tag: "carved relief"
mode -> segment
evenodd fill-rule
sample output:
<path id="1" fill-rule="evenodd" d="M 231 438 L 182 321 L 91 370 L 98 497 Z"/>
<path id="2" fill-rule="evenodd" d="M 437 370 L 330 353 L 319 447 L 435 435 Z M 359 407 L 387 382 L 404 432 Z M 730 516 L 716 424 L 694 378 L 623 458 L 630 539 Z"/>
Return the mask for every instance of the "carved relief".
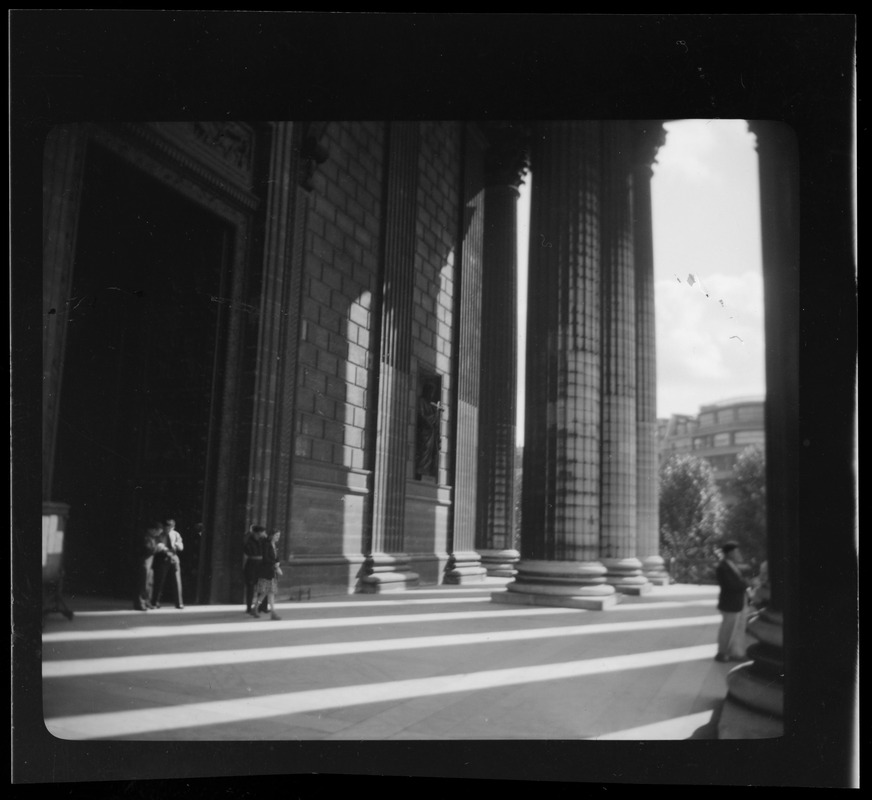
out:
<path id="1" fill-rule="evenodd" d="M 184 121 L 182 122 L 159 122 L 151 123 L 151 127 L 171 139 L 191 155 L 207 161 L 212 167 L 218 170 L 228 179 L 246 189 L 250 189 L 253 181 L 254 132 L 248 125 L 239 122 L 211 121 Z"/>
<path id="2" fill-rule="evenodd" d="M 439 455 L 441 447 L 441 420 L 443 408 L 440 401 L 441 393 L 441 375 L 421 374 L 419 378 L 416 425 L 415 478 L 419 480 L 424 476 L 438 477 Z"/>
<path id="3" fill-rule="evenodd" d="M 198 140 L 215 149 L 223 159 L 237 168 L 246 172 L 250 172 L 251 141 L 250 134 L 241 130 L 239 126 L 233 123 L 211 122 L 193 122 L 193 133 Z"/>
<path id="4" fill-rule="evenodd" d="M 326 122 L 312 122 L 305 125 L 302 144 L 300 152 L 301 162 L 300 185 L 307 191 L 312 191 L 314 187 L 314 176 L 318 166 L 324 163 L 328 158 L 329 154 L 326 147 L 320 143 L 320 139 L 326 127 Z"/>

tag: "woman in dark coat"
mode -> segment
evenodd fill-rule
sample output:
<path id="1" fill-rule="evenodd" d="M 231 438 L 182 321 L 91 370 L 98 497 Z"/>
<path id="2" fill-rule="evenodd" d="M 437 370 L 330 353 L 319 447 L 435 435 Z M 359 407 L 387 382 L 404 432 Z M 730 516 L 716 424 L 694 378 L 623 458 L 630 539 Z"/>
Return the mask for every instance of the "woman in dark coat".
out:
<path id="1" fill-rule="evenodd" d="M 275 611 L 275 598 L 278 588 L 277 576 L 282 575 L 277 549 L 277 545 L 280 534 L 279 530 L 273 529 L 268 537 L 262 544 L 262 551 L 257 584 L 253 606 L 253 617 L 260 617 L 259 607 L 262 601 L 266 599 L 270 612 L 270 619 L 275 620 L 282 619 Z"/>

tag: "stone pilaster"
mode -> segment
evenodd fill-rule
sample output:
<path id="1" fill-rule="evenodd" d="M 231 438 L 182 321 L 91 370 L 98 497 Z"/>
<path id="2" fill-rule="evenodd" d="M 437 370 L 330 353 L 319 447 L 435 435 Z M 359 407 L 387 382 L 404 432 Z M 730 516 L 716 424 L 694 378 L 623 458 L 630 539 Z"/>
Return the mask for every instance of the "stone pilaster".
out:
<path id="1" fill-rule="evenodd" d="M 294 123 L 277 122 L 272 125 L 270 147 L 270 180 L 267 199 L 262 285 L 259 317 L 257 378 L 254 393 L 248 505 L 250 523 L 287 527 L 286 508 L 277 508 L 281 498 L 290 494 L 290 462 L 294 453 L 288 437 L 293 425 L 293 408 L 286 409 L 284 400 L 294 397 L 299 291 L 299 263 L 295 264 L 291 254 L 295 246 L 301 246 L 295 218 L 298 188 L 299 148 L 295 143 Z M 305 214 L 303 198 L 300 211 Z"/>
<path id="2" fill-rule="evenodd" d="M 505 123 L 486 126 L 489 144 L 486 156 L 481 332 L 482 338 L 482 356 L 478 456 L 478 512 L 476 546 L 489 576 L 512 577 L 520 554 L 515 548 L 515 490 L 517 343 L 517 208 L 518 190 L 529 165 L 529 133 L 519 125 Z"/>
<path id="3" fill-rule="evenodd" d="M 632 185 L 630 151 L 632 143 L 626 122 L 605 122 L 603 128 L 602 219 L 601 223 L 602 257 L 601 468 L 601 524 L 600 557 L 607 570 L 606 581 L 622 593 L 639 595 L 652 587 L 642 574 L 642 563 L 636 558 L 637 499 L 636 321 Z"/>
<path id="4" fill-rule="evenodd" d="M 633 213 L 636 321 L 636 415 L 637 437 L 637 536 L 636 553 L 642 564 L 642 573 L 652 585 L 667 585 L 670 579 L 660 552 L 657 420 L 655 299 L 651 187 L 652 168 L 657 152 L 666 138 L 661 121 L 649 121 L 638 124 L 635 131 L 633 174 Z"/>
<path id="5" fill-rule="evenodd" d="M 479 422 L 480 418 L 480 395 L 479 376 L 481 360 L 482 248 L 485 209 L 483 191 L 483 151 L 485 143 L 480 131 L 474 126 L 467 126 L 465 133 L 460 251 L 459 297 L 456 302 L 458 329 L 454 353 L 454 384 L 455 390 L 453 486 L 451 553 L 444 577 L 446 583 L 456 584 L 483 580 L 486 574 L 479 555 L 475 550 Z"/>
<path id="6" fill-rule="evenodd" d="M 785 599 L 787 549 L 798 531 L 800 443 L 798 369 L 799 351 L 799 163 L 794 133 L 782 123 L 757 121 L 749 127 L 757 137 L 760 179 L 761 228 L 765 297 L 779 296 L 778 303 L 767 303 L 765 320 L 766 356 L 766 407 L 767 559 L 771 587 L 769 606 L 748 629 L 757 642 L 748 649 L 750 661 L 732 670 L 727 677 L 728 691 L 718 726 L 719 739 L 766 738 L 783 735 L 785 709 L 782 605 Z M 805 702 L 795 691 L 795 702 Z"/>
<path id="7" fill-rule="evenodd" d="M 56 434 L 67 326 L 69 321 L 70 296 L 85 159 L 86 139 L 80 125 L 58 125 L 47 137 L 43 159 L 43 335 L 43 427 L 42 432 L 43 500 L 52 500 Z"/>
<path id="8" fill-rule="evenodd" d="M 602 290 L 602 124 L 592 121 L 559 121 L 539 124 L 533 133 L 531 161 L 535 177 L 532 200 L 528 303 L 525 447 L 524 454 L 521 554 L 517 575 L 504 592 L 493 594 L 494 601 L 601 608 L 616 602 L 615 588 L 606 582 L 606 567 L 599 561 L 600 495 L 602 487 L 601 386 L 602 348 L 601 294 Z"/>
<path id="9" fill-rule="evenodd" d="M 418 166 L 418 123 L 391 122 L 388 135 L 386 223 L 384 236 L 380 307 L 378 399 L 372 499 L 372 541 L 360 587 L 360 591 L 374 593 L 390 589 L 405 588 L 418 582 L 418 575 L 409 569 L 409 559 L 404 553 L 404 513 L 408 452 L 411 328 L 413 294 L 417 174 Z"/>
<path id="10" fill-rule="evenodd" d="M 290 189 L 282 188 L 277 213 L 277 219 L 290 217 L 292 228 L 289 242 L 279 239 L 275 242 L 288 259 L 289 275 L 282 281 L 281 336 L 283 343 L 283 365 L 279 381 L 277 421 L 273 445 L 278 460 L 269 508 L 270 518 L 287 531 L 291 531 L 294 466 L 296 447 L 296 397 L 300 378 L 299 349 L 301 338 L 301 310 L 305 241 L 311 194 L 298 180 L 293 190 L 293 201 Z M 277 126 L 275 149 L 280 149 L 282 157 L 297 176 L 309 169 L 301 164 L 302 158 L 292 159 L 285 149 L 289 139 L 298 153 L 302 148 L 299 124 L 289 130 L 284 123 Z M 285 536 L 285 546 L 293 546 L 291 536 Z"/>

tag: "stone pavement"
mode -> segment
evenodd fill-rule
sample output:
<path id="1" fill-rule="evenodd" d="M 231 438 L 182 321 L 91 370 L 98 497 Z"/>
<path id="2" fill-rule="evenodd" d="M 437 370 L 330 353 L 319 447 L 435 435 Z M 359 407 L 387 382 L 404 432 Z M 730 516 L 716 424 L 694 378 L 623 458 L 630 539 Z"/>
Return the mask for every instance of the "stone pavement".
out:
<path id="1" fill-rule="evenodd" d="M 505 580 L 489 579 L 479 584 L 419 588 L 403 593 L 339 596 L 278 602 L 281 621 L 246 616 L 241 605 L 192 606 L 136 612 L 120 601 L 67 597 L 74 619 L 48 614 L 43 631 L 43 708 L 46 727 L 53 736 L 66 740 L 145 740 L 160 741 L 273 740 L 310 741 L 341 740 L 669 740 L 714 737 L 715 716 L 726 693 L 725 676 L 734 665 L 714 662 L 717 627 L 716 586 L 662 586 L 603 611 L 518 606 L 491 602 L 491 592 L 505 591 Z"/>

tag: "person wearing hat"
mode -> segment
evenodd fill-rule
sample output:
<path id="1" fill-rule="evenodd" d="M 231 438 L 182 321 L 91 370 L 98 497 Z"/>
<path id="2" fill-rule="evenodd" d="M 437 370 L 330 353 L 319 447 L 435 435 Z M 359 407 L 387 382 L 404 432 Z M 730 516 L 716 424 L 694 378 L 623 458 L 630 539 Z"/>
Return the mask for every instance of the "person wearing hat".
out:
<path id="1" fill-rule="evenodd" d="M 716 568 L 716 577 L 720 589 L 717 607 L 722 616 L 717 642 L 718 648 L 715 660 L 719 662 L 742 661 L 746 659 L 744 640 L 745 636 L 745 613 L 748 584 L 739 567 L 742 557 L 738 542 L 728 540 L 720 548 L 723 555 Z"/>

